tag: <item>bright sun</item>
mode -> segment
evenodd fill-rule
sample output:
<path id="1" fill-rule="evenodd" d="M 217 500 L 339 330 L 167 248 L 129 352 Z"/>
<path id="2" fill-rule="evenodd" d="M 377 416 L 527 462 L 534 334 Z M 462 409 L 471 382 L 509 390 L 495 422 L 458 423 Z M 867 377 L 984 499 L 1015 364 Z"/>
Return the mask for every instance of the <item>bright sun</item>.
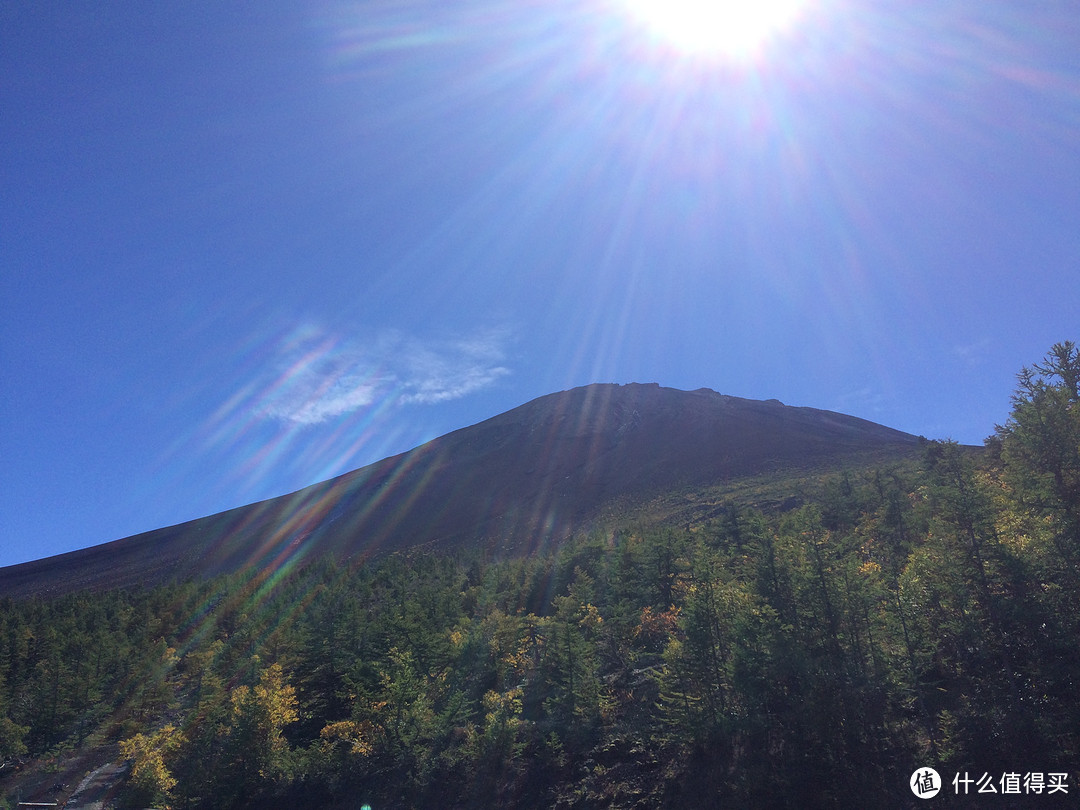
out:
<path id="1" fill-rule="evenodd" d="M 717 56 L 732 59 L 743 59 L 752 57 L 775 36 L 781 33 L 796 21 L 807 0 L 624 0 L 630 11 L 659 38 L 683 53 L 705 56 Z"/>

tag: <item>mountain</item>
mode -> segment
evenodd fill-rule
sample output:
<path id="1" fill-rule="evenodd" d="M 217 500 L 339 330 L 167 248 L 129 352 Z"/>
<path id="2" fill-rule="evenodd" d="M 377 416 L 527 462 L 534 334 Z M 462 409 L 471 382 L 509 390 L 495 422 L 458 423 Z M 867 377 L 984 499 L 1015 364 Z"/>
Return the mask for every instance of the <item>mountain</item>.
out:
<path id="1" fill-rule="evenodd" d="M 747 476 L 838 468 L 864 459 L 906 455 L 918 448 L 919 438 L 861 419 L 832 412 L 728 396 L 706 389 L 686 392 L 650 384 L 595 384 L 542 397 L 480 423 L 442 436 L 415 449 L 288 495 L 79 551 L 0 569 L 0 595 L 23 596 L 145 584 L 276 566 L 325 555 L 346 558 L 419 548 L 437 550 L 480 549 L 496 555 L 527 554 L 559 542 L 606 516 L 667 492 L 706 487 Z"/>

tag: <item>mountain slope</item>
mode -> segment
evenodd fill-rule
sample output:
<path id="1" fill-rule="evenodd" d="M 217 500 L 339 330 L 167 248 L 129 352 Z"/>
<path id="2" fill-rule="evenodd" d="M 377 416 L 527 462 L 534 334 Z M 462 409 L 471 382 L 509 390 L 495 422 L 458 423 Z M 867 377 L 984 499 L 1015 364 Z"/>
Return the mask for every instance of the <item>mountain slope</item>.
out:
<path id="1" fill-rule="evenodd" d="M 841 466 L 869 455 L 907 454 L 918 445 L 918 438 L 865 420 L 826 411 L 730 397 L 705 389 L 688 392 L 648 385 L 597 384 L 545 396 L 478 424 L 450 433 L 412 450 L 289 495 L 52 558 L 0 569 L 0 594 L 18 596 L 141 584 L 234 572 L 251 566 L 268 567 L 328 554 L 344 558 L 421 547 L 434 549 L 477 548 L 500 554 L 529 554 L 586 527 L 614 505 L 632 504 L 673 489 L 701 487 L 743 476 Z"/>

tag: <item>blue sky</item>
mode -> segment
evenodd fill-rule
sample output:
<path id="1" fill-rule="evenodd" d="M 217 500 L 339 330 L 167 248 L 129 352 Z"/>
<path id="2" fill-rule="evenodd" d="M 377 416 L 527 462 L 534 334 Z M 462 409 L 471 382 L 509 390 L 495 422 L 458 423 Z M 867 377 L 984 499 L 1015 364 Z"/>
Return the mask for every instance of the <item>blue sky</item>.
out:
<path id="1" fill-rule="evenodd" d="M 503 0 L 237 3 L 15 2 L 0 11 L 0 566 L 112 540 L 298 489 L 504 411 L 546 393 L 592 382 L 649 382 L 842 411 L 927 437 L 978 443 L 1006 418 L 1016 373 L 1059 340 L 1080 338 L 1080 2 L 805 0 L 789 24 L 740 55 L 684 48 L 620 0 Z"/>

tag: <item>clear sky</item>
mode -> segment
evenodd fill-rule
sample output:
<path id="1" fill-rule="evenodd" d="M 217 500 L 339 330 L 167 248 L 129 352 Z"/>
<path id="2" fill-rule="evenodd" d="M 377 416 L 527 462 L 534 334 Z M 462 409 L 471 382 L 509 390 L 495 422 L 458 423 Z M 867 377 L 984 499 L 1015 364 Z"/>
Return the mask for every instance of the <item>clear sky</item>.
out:
<path id="1" fill-rule="evenodd" d="M 1080 338 L 1080 2 L 993 0 L 785 0 L 772 20 L 710 19 L 685 0 L 405 0 L 157 3 L 11 0 L 0 5 L 0 566 L 93 545 L 298 489 L 495 415 L 542 394 L 592 382 L 650 382 L 841 411 L 929 437 L 979 443 L 1007 416 L 1016 372 L 1060 340 Z"/>

